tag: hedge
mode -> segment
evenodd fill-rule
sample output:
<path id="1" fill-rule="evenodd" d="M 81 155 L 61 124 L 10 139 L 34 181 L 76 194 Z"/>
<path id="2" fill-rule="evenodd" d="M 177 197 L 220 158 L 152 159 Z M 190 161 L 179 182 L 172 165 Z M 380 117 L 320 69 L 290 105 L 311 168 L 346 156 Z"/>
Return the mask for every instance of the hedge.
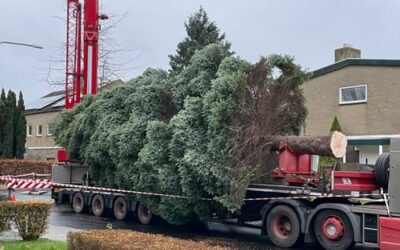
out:
<path id="1" fill-rule="evenodd" d="M 10 209 L 8 205 L 8 202 L 2 201 L 0 201 L 0 232 L 6 231 L 10 229 L 11 227 L 11 222 Z"/>
<path id="2" fill-rule="evenodd" d="M 0 159 L 0 176 L 3 175 L 18 175 L 30 173 L 34 172 L 40 174 L 51 174 L 51 168 L 52 162 L 48 161 L 33 160 L 29 160 L 7 159 Z"/>
<path id="3" fill-rule="evenodd" d="M 69 232 L 67 236 L 68 250 L 124 250 L 147 249 L 158 250 L 165 249 L 184 250 L 188 249 L 193 250 L 202 249 L 210 250 L 241 249 L 270 249 L 264 242 L 260 243 L 248 242 L 241 242 L 236 240 L 230 239 L 203 237 L 189 238 L 191 239 L 182 238 L 178 238 L 156 234 L 139 232 L 127 230 L 88 230 L 90 231 L 73 232 Z"/>
<path id="4" fill-rule="evenodd" d="M 23 240 L 36 240 L 42 235 L 46 232 L 47 228 L 48 219 L 52 202 L 40 200 L 34 201 L 14 201 L 0 202 L 0 228 L 6 230 L 10 228 L 10 220 L 14 226 L 15 226 Z"/>

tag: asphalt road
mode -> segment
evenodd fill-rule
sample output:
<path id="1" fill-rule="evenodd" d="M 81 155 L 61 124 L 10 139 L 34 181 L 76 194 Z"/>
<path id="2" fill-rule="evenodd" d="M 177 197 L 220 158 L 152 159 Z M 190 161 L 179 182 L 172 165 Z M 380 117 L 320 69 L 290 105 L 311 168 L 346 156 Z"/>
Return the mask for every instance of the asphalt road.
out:
<path id="1" fill-rule="evenodd" d="M 66 236 L 69 231 L 77 231 L 89 229 L 105 229 L 110 223 L 113 229 L 127 229 L 144 232 L 157 233 L 166 235 L 184 237 L 192 235 L 201 236 L 206 236 L 221 237 L 229 239 L 235 239 L 246 242 L 259 242 L 265 246 L 270 246 L 273 250 L 281 249 L 276 247 L 265 237 L 261 236 L 260 229 L 247 227 L 241 227 L 233 225 L 229 225 L 220 223 L 210 223 L 206 226 L 173 226 L 161 221 L 158 222 L 153 225 L 140 225 L 134 218 L 123 221 L 119 221 L 110 217 L 97 217 L 87 214 L 77 214 L 67 205 L 58 206 L 53 205 L 49 220 L 49 228 L 48 233 L 43 237 L 55 240 L 66 240 Z M 50 200 L 50 194 L 36 195 L 28 195 L 15 192 L 18 200 L 24 200 L 39 199 Z M 0 241 L 5 240 L 20 240 L 16 230 L 12 231 L 0 234 Z M 317 250 L 317 246 L 304 246 L 298 249 L 312 249 Z M 0 191 L 0 196 L 7 194 L 7 191 Z M 364 249 L 358 247 L 355 249 Z"/>

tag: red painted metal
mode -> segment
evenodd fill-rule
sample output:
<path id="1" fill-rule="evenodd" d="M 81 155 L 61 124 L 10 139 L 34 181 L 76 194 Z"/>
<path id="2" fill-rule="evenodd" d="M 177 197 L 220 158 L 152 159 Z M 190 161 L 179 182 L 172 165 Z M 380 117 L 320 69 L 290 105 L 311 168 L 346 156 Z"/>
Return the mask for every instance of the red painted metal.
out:
<path id="1" fill-rule="evenodd" d="M 282 239 L 286 239 L 292 232 L 292 224 L 290 220 L 287 216 L 283 215 L 280 215 L 275 217 L 272 223 L 272 227 L 274 234 L 278 237 Z"/>
<path id="2" fill-rule="evenodd" d="M 80 102 L 81 63 L 81 5 L 78 0 L 67 0 L 67 31 L 66 38 L 67 36 L 66 51 L 66 76 L 65 99 L 65 104 L 67 110 L 73 108 L 74 104 Z"/>
<path id="3" fill-rule="evenodd" d="M 278 178 L 284 178 L 288 181 L 289 185 L 301 185 L 306 182 L 310 182 L 316 184 L 319 182 L 316 172 L 315 174 L 311 169 L 311 155 L 307 154 L 298 154 L 294 152 L 289 148 L 285 144 L 280 145 L 279 158 L 279 167 L 273 171 L 272 176 Z"/>
<path id="4" fill-rule="evenodd" d="M 99 19 L 108 19 L 107 15 L 99 15 L 99 7 L 98 0 L 84 0 L 84 4 L 83 9 L 84 13 L 83 32 L 83 58 L 82 57 L 82 6 L 79 0 L 67 0 L 67 35 L 66 58 L 66 109 L 70 109 L 80 102 L 82 89 L 83 91 L 83 96 L 90 95 L 96 95 L 97 90 L 98 49 L 99 25 Z M 83 59 L 83 71 L 81 65 Z M 83 81 L 83 90 L 82 88 L 82 79 Z"/>
<path id="5" fill-rule="evenodd" d="M 332 189 L 335 190 L 359 191 L 371 191 L 378 190 L 379 186 L 377 185 L 375 177 L 375 173 L 371 172 L 344 171 L 332 171 L 331 175 L 332 177 Z"/>
<path id="6" fill-rule="evenodd" d="M 281 145 L 280 149 L 279 160 L 279 167 L 287 173 L 310 173 L 311 171 L 311 155 L 305 154 L 297 154 L 291 150 L 291 149 L 284 145 Z"/>
<path id="7" fill-rule="evenodd" d="M 84 30 L 84 82 L 83 95 L 95 95 L 97 92 L 97 79 L 98 57 L 98 48 L 99 26 L 99 18 L 105 19 L 109 18 L 105 15 L 99 15 L 99 5 L 98 0 L 85 0 L 84 9 L 85 13 Z"/>
<path id="8" fill-rule="evenodd" d="M 342 220 L 338 217 L 334 215 L 330 215 L 325 218 L 321 230 L 323 234 L 326 239 L 335 241 L 339 240 L 343 237 L 345 230 L 345 226 Z"/>
<path id="9" fill-rule="evenodd" d="M 385 250 L 400 249 L 400 218 L 390 217 L 385 217 L 381 216 L 379 220 L 379 237 L 380 241 L 379 246 L 381 250 Z"/>
<path id="10" fill-rule="evenodd" d="M 59 149 L 58 148 L 57 155 L 57 161 L 60 162 L 64 162 L 68 161 L 68 155 L 67 151 L 63 148 Z"/>

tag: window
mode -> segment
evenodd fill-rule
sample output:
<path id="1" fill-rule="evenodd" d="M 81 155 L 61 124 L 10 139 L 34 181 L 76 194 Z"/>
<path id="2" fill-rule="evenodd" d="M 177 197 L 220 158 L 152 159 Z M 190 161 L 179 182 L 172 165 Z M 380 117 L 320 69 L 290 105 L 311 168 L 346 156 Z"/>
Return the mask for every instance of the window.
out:
<path id="1" fill-rule="evenodd" d="M 37 125 L 37 134 L 35 135 L 39 136 L 42 136 L 43 129 L 42 125 Z"/>
<path id="2" fill-rule="evenodd" d="M 27 128 L 27 137 L 31 137 L 32 135 L 32 125 L 28 125 Z"/>
<path id="3" fill-rule="evenodd" d="M 52 136 L 52 134 L 51 130 L 50 125 L 47 125 L 47 136 Z"/>
<path id="4" fill-rule="evenodd" d="M 342 104 L 346 104 L 363 103 L 367 102 L 367 85 L 359 85 L 355 86 L 345 87 L 340 88 L 339 93 L 339 103 Z"/>

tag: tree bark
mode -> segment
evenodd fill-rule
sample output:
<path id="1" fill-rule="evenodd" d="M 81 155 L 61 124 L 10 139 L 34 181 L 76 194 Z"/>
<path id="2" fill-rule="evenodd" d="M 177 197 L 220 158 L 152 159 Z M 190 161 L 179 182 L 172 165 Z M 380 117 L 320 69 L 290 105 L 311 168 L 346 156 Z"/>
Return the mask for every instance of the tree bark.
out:
<path id="1" fill-rule="evenodd" d="M 304 154 L 313 154 L 323 156 L 327 156 L 332 157 L 341 158 L 345 155 L 346 151 L 347 144 L 347 140 L 346 136 L 342 132 L 334 131 L 331 135 L 327 136 L 310 137 L 300 136 L 267 136 L 267 141 L 271 142 L 271 150 L 275 151 L 279 150 L 280 144 L 284 144 L 295 153 Z"/>

